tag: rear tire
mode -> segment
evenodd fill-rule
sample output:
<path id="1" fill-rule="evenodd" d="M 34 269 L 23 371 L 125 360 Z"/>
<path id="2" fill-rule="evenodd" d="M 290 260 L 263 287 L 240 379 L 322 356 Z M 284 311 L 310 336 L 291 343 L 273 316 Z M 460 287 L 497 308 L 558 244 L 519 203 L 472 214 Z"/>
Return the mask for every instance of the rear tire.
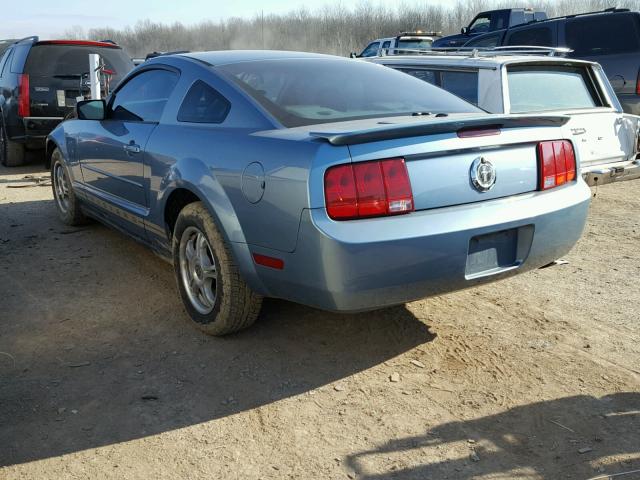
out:
<path id="1" fill-rule="evenodd" d="M 0 163 L 7 167 L 14 167 L 23 165 L 25 162 L 25 148 L 24 144 L 13 141 L 9 139 L 4 124 L 4 120 L 0 124 Z"/>
<path id="2" fill-rule="evenodd" d="M 87 223 L 87 218 L 82 212 L 79 203 L 72 186 L 71 178 L 60 151 L 56 148 L 52 153 L 51 162 L 51 181 L 54 201 L 60 220 L 67 225 L 72 226 L 78 226 Z"/>
<path id="3" fill-rule="evenodd" d="M 173 242 L 173 257 L 174 269 L 178 287 L 185 309 L 196 326 L 207 334 L 217 336 L 229 334 L 245 328 L 254 323 L 258 316 L 262 302 L 262 297 L 251 290 L 242 278 L 229 248 L 210 214 L 200 201 L 188 205 L 180 212 L 174 229 Z"/>

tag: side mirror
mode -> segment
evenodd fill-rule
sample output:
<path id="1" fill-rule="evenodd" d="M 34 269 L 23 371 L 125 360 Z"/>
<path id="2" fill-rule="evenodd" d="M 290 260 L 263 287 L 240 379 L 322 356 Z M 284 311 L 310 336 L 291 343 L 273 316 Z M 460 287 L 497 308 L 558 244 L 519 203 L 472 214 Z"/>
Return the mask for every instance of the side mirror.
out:
<path id="1" fill-rule="evenodd" d="M 90 100 L 82 101 L 78 102 L 76 108 L 77 114 L 77 118 L 81 120 L 94 120 L 101 121 L 105 119 L 106 105 L 106 101 L 102 99 L 100 100 Z"/>
<path id="2" fill-rule="evenodd" d="M 349 55 L 350 58 L 357 58 L 357 53 L 355 52 L 351 52 Z"/>
<path id="3" fill-rule="evenodd" d="M 468 27 L 462 27 L 461 30 L 461 34 L 466 35 L 470 32 L 469 31 Z"/>

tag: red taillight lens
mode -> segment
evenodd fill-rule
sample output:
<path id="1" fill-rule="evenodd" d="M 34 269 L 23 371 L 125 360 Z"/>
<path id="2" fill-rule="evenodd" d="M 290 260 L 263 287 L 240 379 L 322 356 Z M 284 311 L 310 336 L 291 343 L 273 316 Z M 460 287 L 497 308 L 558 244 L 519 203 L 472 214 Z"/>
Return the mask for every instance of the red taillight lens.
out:
<path id="1" fill-rule="evenodd" d="M 387 202 L 383 176 L 380 162 L 367 162 L 354 165 L 354 170 L 356 182 L 356 186 L 358 210 L 358 216 L 362 217 L 384 215 L 387 213 Z"/>
<path id="2" fill-rule="evenodd" d="M 325 199 L 328 212 L 331 218 L 337 219 L 356 218 L 358 213 L 356 190 L 354 172 L 351 165 L 341 165 L 328 169 L 325 175 Z"/>
<path id="3" fill-rule="evenodd" d="M 386 160 L 335 166 L 328 169 L 325 175 L 325 198 L 328 214 L 332 219 L 341 220 L 408 213 L 414 210 L 412 192 L 408 174 L 404 159 L 399 158 Z"/>
<path id="4" fill-rule="evenodd" d="M 636 83 L 636 95 L 640 95 L 640 70 L 639 70 Z"/>
<path id="5" fill-rule="evenodd" d="M 18 109 L 18 117 L 30 117 L 30 83 L 28 74 L 22 74 L 19 78 L 19 86 Z"/>
<path id="6" fill-rule="evenodd" d="M 572 142 L 564 140 L 540 142 L 538 146 L 539 171 L 540 177 L 539 190 L 545 190 L 559 186 L 576 179 L 576 162 Z"/>

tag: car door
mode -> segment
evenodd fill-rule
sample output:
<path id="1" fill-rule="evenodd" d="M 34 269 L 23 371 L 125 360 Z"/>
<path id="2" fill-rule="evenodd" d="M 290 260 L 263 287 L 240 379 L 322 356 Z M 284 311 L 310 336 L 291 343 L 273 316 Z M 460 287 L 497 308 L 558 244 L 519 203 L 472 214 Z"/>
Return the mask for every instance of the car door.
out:
<path id="1" fill-rule="evenodd" d="M 88 193 L 99 207 L 108 212 L 111 221 L 136 234 L 144 234 L 142 218 L 146 216 L 148 204 L 144 184 L 144 163 L 145 147 L 148 139 L 160 120 L 168 99 L 178 80 L 178 75 L 174 70 L 153 67 L 144 70 L 127 80 L 109 99 L 104 121 L 84 121 L 82 130 L 78 135 L 77 150 L 82 172 L 83 181 Z"/>

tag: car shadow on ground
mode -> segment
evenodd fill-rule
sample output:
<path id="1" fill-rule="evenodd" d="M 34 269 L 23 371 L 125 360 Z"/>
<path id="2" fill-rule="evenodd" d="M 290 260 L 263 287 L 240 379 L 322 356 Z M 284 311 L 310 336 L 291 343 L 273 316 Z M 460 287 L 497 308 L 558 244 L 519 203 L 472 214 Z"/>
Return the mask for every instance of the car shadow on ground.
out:
<path id="1" fill-rule="evenodd" d="M 144 248 L 120 234 L 98 224 L 80 228 L 66 227 L 57 222 L 52 200 L 0 204 L 0 230 L 4 239 L 0 247 L 0 353 L 0 427 L 0 465 L 17 464 L 135 439 L 231 415 L 305 393 L 370 368 L 434 339 L 427 326 L 403 306 L 370 313 L 346 315 L 331 314 L 279 300 L 267 300 L 255 327 L 225 338 L 209 338 L 189 325 L 179 300 L 171 267 Z"/>
<path id="2" fill-rule="evenodd" d="M 471 420 L 447 423 L 426 431 L 424 435 L 404 438 L 386 443 L 375 449 L 350 455 L 347 462 L 359 479 L 374 480 L 392 479 L 405 480 L 453 478 L 463 480 L 498 476 L 502 478 L 586 479 L 595 477 L 606 479 L 611 475 L 635 471 L 635 476 L 625 476 L 621 478 L 640 478 L 640 393 L 628 392 L 608 395 L 600 398 L 583 395 L 533 403 L 513 408 L 498 414 Z M 425 450 L 425 461 L 419 465 L 397 467 L 387 472 L 370 472 L 368 466 L 374 458 L 402 458 L 402 454 L 421 449 Z M 454 446 L 457 450 L 457 459 L 439 458 L 438 453 Z"/>

